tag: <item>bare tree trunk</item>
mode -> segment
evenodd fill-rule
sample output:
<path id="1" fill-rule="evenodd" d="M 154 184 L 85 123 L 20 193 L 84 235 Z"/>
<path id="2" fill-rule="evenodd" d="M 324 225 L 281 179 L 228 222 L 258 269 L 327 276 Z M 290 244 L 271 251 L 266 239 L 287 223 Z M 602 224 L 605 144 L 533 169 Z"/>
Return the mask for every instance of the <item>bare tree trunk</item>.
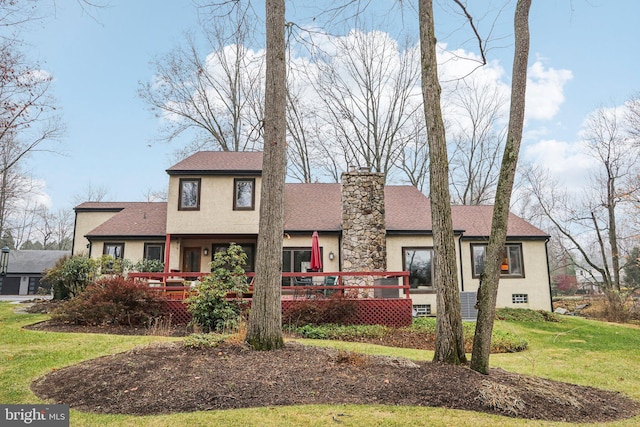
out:
<path id="1" fill-rule="evenodd" d="M 523 131 L 529 45 L 529 30 L 528 19 L 531 0 L 518 0 L 514 16 L 515 49 L 512 76 L 511 105 L 508 132 L 495 199 L 491 233 L 487 249 L 484 270 L 480 279 L 480 286 L 478 290 L 478 314 L 472 352 L 471 369 L 484 374 L 488 374 L 491 339 L 494 322 L 496 301 L 501 269 L 502 255 L 506 239 L 510 201 Z"/>
<path id="2" fill-rule="evenodd" d="M 437 319 L 434 361 L 455 364 L 466 364 L 456 265 L 455 246 L 453 231 L 448 176 L 448 160 L 444 126 L 440 103 L 441 88 L 438 80 L 432 0 L 420 0 L 419 5 L 420 37 L 422 64 L 422 87 L 430 153 L 430 186 L 431 210 L 435 257 L 435 283 L 437 291 Z"/>
<path id="3" fill-rule="evenodd" d="M 273 350 L 284 346 L 281 322 L 281 291 L 282 249 L 284 210 L 284 185 L 286 169 L 286 56 L 284 30 L 285 0 L 266 0 L 266 71 L 263 169 L 259 229 L 253 301 L 246 340 L 255 350 Z"/>

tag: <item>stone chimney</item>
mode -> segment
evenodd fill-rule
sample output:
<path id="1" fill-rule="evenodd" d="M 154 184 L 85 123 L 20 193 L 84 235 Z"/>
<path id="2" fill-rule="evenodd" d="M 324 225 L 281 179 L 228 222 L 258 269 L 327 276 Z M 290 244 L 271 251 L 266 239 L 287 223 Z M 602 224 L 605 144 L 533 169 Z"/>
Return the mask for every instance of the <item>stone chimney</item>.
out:
<path id="1" fill-rule="evenodd" d="M 383 173 L 372 172 L 367 168 L 352 169 L 342 174 L 342 240 L 341 244 L 342 264 L 342 270 L 346 272 L 352 271 L 385 271 L 387 266 L 385 216 L 384 187 L 385 177 Z M 345 278 L 349 285 L 373 285 L 373 277 L 365 278 Z"/>

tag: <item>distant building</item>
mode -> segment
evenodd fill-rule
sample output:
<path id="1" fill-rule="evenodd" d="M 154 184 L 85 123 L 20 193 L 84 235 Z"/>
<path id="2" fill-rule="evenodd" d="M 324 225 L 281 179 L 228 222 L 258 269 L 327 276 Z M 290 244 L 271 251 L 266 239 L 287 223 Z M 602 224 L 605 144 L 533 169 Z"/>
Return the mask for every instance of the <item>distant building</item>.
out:
<path id="1" fill-rule="evenodd" d="M 604 282 L 602 275 L 597 271 L 593 269 L 589 270 L 578 268 L 576 268 L 576 277 L 578 284 L 578 293 L 590 294 L 599 293 L 601 288 L 601 286 Z"/>
<path id="2" fill-rule="evenodd" d="M 41 285 L 40 280 L 43 276 L 44 271 L 54 266 L 57 261 L 62 257 L 71 255 L 71 251 L 47 250 L 17 250 L 9 252 L 9 256 L 6 275 L 0 278 L 0 295 L 35 295 Z"/>

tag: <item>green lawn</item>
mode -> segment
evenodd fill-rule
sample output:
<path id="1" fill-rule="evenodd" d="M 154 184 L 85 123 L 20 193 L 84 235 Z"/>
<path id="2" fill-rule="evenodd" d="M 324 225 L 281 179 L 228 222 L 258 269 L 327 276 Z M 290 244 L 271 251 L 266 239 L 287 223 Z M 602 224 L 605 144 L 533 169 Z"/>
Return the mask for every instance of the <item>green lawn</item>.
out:
<path id="1" fill-rule="evenodd" d="M 492 355 L 491 366 L 563 381 L 619 391 L 640 401 L 640 329 L 574 318 L 564 318 L 563 323 L 521 323 L 498 321 L 495 327 L 521 335 L 529 342 L 529 350 L 520 353 Z M 209 426 L 214 425 L 237 426 L 323 426 L 330 425 L 353 426 L 461 426 L 570 425 L 562 423 L 543 423 L 447 409 L 385 406 L 322 405 L 313 406 L 276 407 L 190 413 L 147 417 L 99 415 L 71 411 L 71 426 Z M 30 383 L 39 376 L 56 369 L 88 359 L 118 352 L 173 338 L 121 336 L 90 334 L 69 334 L 23 330 L 22 326 L 46 319 L 43 315 L 19 314 L 14 312 L 16 304 L 0 303 L 0 404 L 43 403 L 30 390 Z M 418 360 L 430 360 L 432 352 L 400 349 L 353 343 L 301 340 L 309 344 L 331 346 L 373 354 L 402 356 Z M 609 424 L 613 426 L 632 426 L 640 424 L 640 416 L 630 420 Z"/>

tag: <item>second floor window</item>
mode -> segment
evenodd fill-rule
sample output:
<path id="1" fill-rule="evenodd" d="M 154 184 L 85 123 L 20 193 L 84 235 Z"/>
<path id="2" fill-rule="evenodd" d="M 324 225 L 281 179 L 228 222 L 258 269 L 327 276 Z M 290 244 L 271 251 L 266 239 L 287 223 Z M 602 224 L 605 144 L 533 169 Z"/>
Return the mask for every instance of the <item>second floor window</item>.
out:
<path id="1" fill-rule="evenodd" d="M 200 187 L 201 181 L 200 179 L 190 178 L 188 179 L 184 178 L 180 179 L 179 188 L 179 201 L 178 210 L 199 210 L 200 206 Z"/>
<path id="2" fill-rule="evenodd" d="M 255 210 L 255 179 L 249 178 L 236 178 L 234 181 L 234 199 L 233 210 Z"/>

